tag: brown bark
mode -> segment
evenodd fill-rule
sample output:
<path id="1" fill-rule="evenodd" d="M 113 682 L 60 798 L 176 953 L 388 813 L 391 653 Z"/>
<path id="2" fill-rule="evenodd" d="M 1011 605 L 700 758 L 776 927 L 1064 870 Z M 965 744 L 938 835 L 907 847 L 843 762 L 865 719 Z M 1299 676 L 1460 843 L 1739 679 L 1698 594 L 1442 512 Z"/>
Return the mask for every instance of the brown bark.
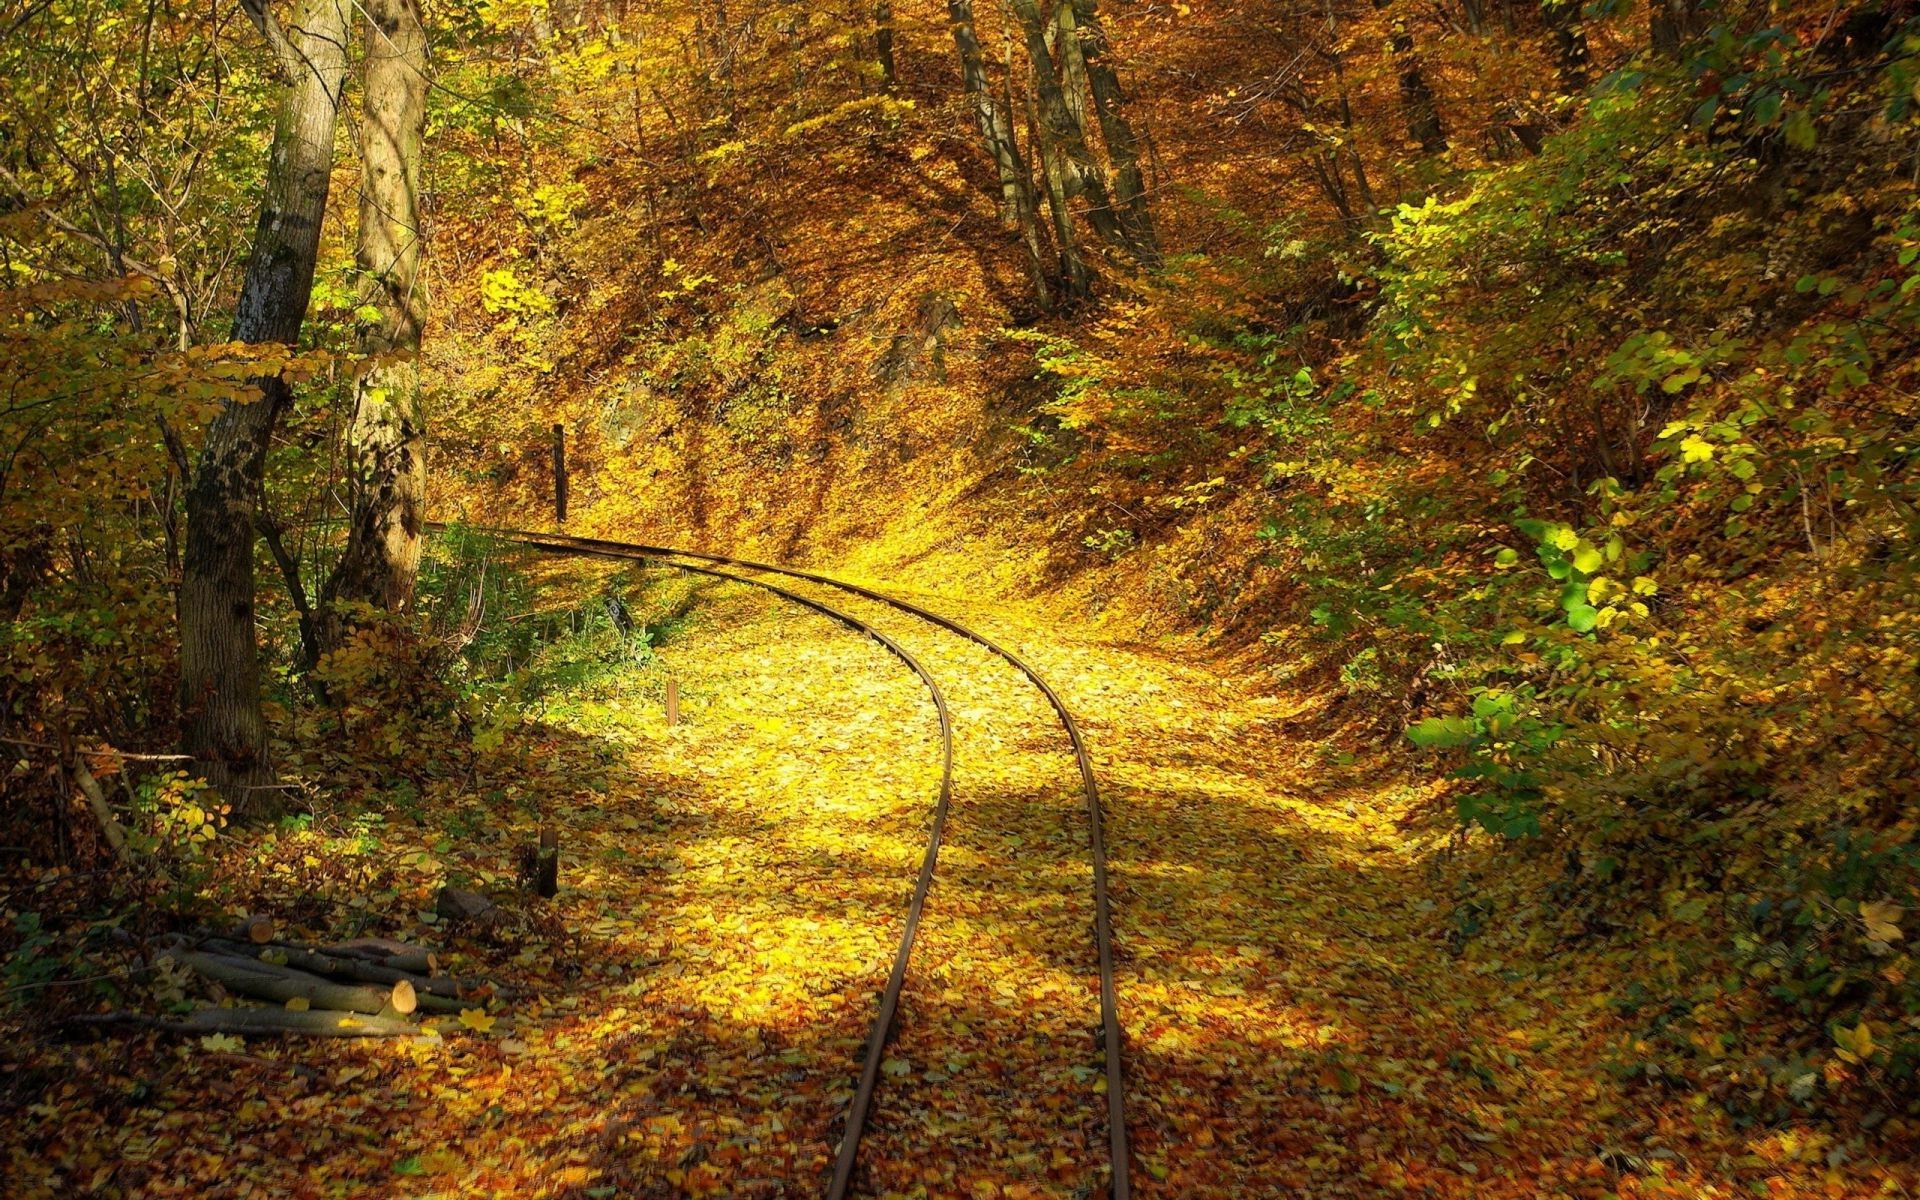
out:
<path id="1" fill-rule="evenodd" d="M 304 1000 L 316 1008 L 375 1014 L 385 1012 L 393 1002 L 393 986 L 338 983 L 290 968 L 277 968 L 261 962 L 207 953 L 175 950 L 171 957 L 219 984 L 233 994 L 283 1003 L 289 1000 Z"/>
<path id="2" fill-rule="evenodd" d="M 964 88 L 982 141 L 995 166 L 1001 189 L 1001 219 L 1017 228 L 1028 260 L 1028 269 L 1037 302 L 1044 311 L 1052 306 L 1052 290 L 1046 267 L 1046 251 L 1039 225 L 1031 171 L 1018 146 L 1009 102 L 997 102 L 988 83 L 982 50 L 977 36 L 971 0 L 948 0 L 948 14 L 962 69 Z"/>
<path id="3" fill-rule="evenodd" d="M 423 994 L 458 998 L 463 981 L 447 976 L 424 975 L 419 972 L 402 970 L 384 963 L 349 955 L 336 955 L 309 948 L 294 946 L 267 946 L 209 937 L 200 945 L 220 955 L 265 963 L 263 953 L 281 959 L 280 965 L 318 975 L 364 983 L 395 984 L 405 981 Z"/>
<path id="4" fill-rule="evenodd" d="M 1404 17 L 1395 13 L 1390 19 L 1389 42 L 1390 53 L 1397 70 L 1402 110 L 1409 140 L 1419 144 L 1424 152 L 1431 154 L 1444 152 L 1448 147 L 1434 94 L 1425 79 L 1411 31 Z M 1375 0 L 1375 8 L 1386 8 L 1391 0 Z"/>
<path id="5" fill-rule="evenodd" d="M 1134 257 L 1146 266 L 1157 266 L 1161 257 L 1141 166 L 1141 139 L 1123 111 L 1124 95 L 1110 57 L 1111 46 L 1098 14 L 1096 0 L 1071 0 L 1077 35 L 1076 42 L 1113 172 L 1113 199 L 1123 233 Z"/>
<path id="6" fill-rule="evenodd" d="M 419 198 L 427 87 L 427 42 L 417 0 L 364 0 L 363 108 L 360 137 L 363 172 L 356 257 L 362 277 L 362 303 L 378 315 L 361 329 L 359 350 L 370 359 L 358 377 L 347 439 L 350 515 L 347 545 L 322 591 L 324 643 L 337 644 L 346 624 L 335 606 L 341 602 L 361 602 L 389 612 L 403 612 L 411 602 L 421 553 L 426 484 L 424 426 L 417 361 L 427 303 L 420 277 L 423 244 Z"/>
<path id="7" fill-rule="evenodd" d="M 1009 0 L 1021 29 L 1030 65 L 1034 99 L 1038 117 L 1037 130 L 1052 200 L 1056 193 L 1067 201 L 1084 196 L 1088 220 L 1103 239 L 1116 247 L 1127 248 L 1127 239 L 1111 201 L 1103 170 L 1086 141 L 1084 128 L 1074 117 L 1049 52 L 1046 36 L 1051 23 L 1043 18 L 1036 0 Z M 1061 221 L 1056 215 L 1056 232 Z"/>
<path id="8" fill-rule="evenodd" d="M 273 777 L 261 704 L 254 610 L 255 507 L 271 433 L 291 395 L 287 382 L 277 374 L 253 380 L 262 395 L 249 403 L 228 402 L 210 424 L 186 501 L 188 523 L 178 604 L 183 745 L 204 777 L 221 790 L 242 817 L 269 811 Z M 330 182 L 336 119 L 346 72 L 346 0 L 300 0 L 288 35 L 259 0 L 247 7 L 277 53 L 284 86 L 271 150 L 260 215 L 235 314 L 233 340 L 254 344 L 296 343 L 306 314 Z"/>
<path id="9" fill-rule="evenodd" d="M 1676 57 L 1683 46 L 1703 32 L 1704 16 L 1697 0 L 1649 0 L 1649 39 L 1651 48 L 1657 53 L 1669 57 Z"/>
<path id="10" fill-rule="evenodd" d="M 74 1017 L 73 1024 L 96 1026 L 132 1026 L 192 1035 L 223 1033 L 243 1035 L 292 1035 L 326 1037 L 409 1037 L 421 1035 L 420 1027 L 404 1019 L 320 1010 L 299 1011 L 257 1008 L 201 1008 L 178 1020 L 169 1020 L 122 1012 Z"/>
<path id="11" fill-rule="evenodd" d="M 894 49 L 895 31 L 891 0 L 877 0 L 873 8 L 875 25 L 874 38 L 876 58 L 880 70 L 882 91 L 891 93 L 897 89 L 897 69 Z"/>
<path id="12" fill-rule="evenodd" d="M 1589 81 L 1591 54 L 1582 24 L 1580 0 L 1545 0 L 1541 9 L 1543 19 L 1554 41 L 1556 68 L 1561 85 L 1569 91 L 1583 89 Z"/>
<path id="13" fill-rule="evenodd" d="M 1058 255 L 1060 289 L 1069 301 L 1087 298 L 1092 295 L 1092 273 L 1079 246 L 1071 209 L 1072 183 L 1064 151 L 1046 135 L 1033 93 L 1030 88 L 1024 97 L 1030 140 L 1038 147 L 1049 212 Z"/>

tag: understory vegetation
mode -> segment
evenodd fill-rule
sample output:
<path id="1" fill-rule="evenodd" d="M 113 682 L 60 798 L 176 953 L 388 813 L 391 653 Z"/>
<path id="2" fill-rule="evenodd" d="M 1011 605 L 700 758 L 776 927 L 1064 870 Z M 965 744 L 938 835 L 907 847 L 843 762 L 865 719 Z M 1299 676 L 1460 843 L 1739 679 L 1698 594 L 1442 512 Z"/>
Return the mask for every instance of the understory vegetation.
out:
<path id="1" fill-rule="evenodd" d="M 1047 338 L 1038 360 L 1061 384 L 1046 407 L 1084 475 L 1137 521 L 1149 572 L 1188 614 L 1260 635 L 1285 673 L 1337 687 L 1335 703 L 1381 731 L 1398 730 L 1452 772 L 1451 799 L 1462 824 L 1553 870 L 1469 901 L 1569 946 L 1615 944 L 1632 962 L 1646 1042 L 1622 1054 L 1622 1070 L 1680 1074 L 1772 1114 L 1835 1093 L 1904 1094 L 1920 1064 L 1920 1001 L 1900 920 L 1916 903 L 1916 701 L 1914 357 L 1920 312 L 1920 218 L 1912 178 L 1910 33 L 1888 26 L 1867 45 L 1785 25 L 1719 28 L 1678 63 L 1626 62 L 1597 82 L 1579 120 L 1523 161 L 1488 169 L 1392 210 L 1350 248 L 1275 241 L 1260 258 L 1175 260 L 1167 289 L 1080 338 Z M 1211 551 L 1225 517 L 1186 514 L 1229 504 L 1234 524 L 1257 523 L 1258 549 L 1230 558 Z"/>

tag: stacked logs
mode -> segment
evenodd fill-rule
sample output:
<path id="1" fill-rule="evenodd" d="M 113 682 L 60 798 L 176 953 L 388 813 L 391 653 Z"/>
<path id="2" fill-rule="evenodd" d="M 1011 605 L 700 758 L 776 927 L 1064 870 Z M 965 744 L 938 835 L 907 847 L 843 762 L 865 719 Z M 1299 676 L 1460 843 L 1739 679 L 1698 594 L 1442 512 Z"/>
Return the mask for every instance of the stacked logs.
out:
<path id="1" fill-rule="evenodd" d="M 452 1013 L 481 1006 L 482 1001 L 460 999 L 480 984 L 440 973 L 433 955 L 422 947 L 375 937 L 315 946 L 277 939 L 270 921 L 252 917 L 229 935 L 174 938 L 164 948 L 165 956 L 212 981 L 234 997 L 277 1004 L 281 1007 L 207 1007 L 170 1021 L 117 1013 L 88 1019 L 94 1024 L 138 1024 L 182 1033 L 281 1034 L 332 1037 L 410 1036 L 421 1032 L 409 1016 L 418 1011 Z"/>

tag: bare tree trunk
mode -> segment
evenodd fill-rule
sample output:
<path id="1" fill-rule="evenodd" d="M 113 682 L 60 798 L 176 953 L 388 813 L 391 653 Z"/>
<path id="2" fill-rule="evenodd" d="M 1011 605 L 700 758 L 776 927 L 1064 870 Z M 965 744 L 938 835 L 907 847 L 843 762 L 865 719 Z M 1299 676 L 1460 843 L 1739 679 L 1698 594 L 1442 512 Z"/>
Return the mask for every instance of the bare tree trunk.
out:
<path id="1" fill-rule="evenodd" d="M 1046 38 L 1052 23 L 1043 19 L 1036 0 L 1009 0 L 1024 34 L 1038 116 L 1038 138 L 1050 183 L 1050 191 L 1061 190 L 1066 200 L 1083 195 L 1087 203 L 1087 216 L 1097 233 L 1111 245 L 1127 248 L 1126 237 L 1110 199 L 1102 168 L 1088 146 L 1082 125 L 1075 120 L 1050 56 Z"/>
<path id="2" fill-rule="evenodd" d="M 1070 205 L 1073 183 L 1063 149 L 1048 138 L 1031 87 L 1024 97 L 1031 142 L 1038 147 L 1052 225 L 1058 253 L 1060 286 L 1068 301 L 1084 299 L 1092 295 L 1092 275 L 1078 242 Z"/>
<path id="3" fill-rule="evenodd" d="M 1657 53 L 1667 57 L 1676 57 L 1682 47 L 1703 32 L 1702 12 L 1697 0 L 1649 0 L 1649 39 L 1651 48 Z"/>
<path id="4" fill-rule="evenodd" d="M 1556 52 L 1556 67 L 1561 85 L 1569 91 L 1584 89 L 1589 81 L 1590 50 L 1581 22 L 1581 6 L 1578 0 L 1544 0 L 1541 10 L 1544 21 L 1554 40 Z"/>
<path id="5" fill-rule="evenodd" d="M 1124 97 L 1110 57 L 1111 45 L 1098 16 L 1097 0 L 1071 0 L 1078 36 L 1075 40 L 1113 171 L 1113 196 L 1122 230 L 1134 257 L 1147 267 L 1159 265 L 1160 251 L 1140 163 L 1142 142 L 1123 110 Z"/>
<path id="6" fill-rule="evenodd" d="M 1448 147 L 1434 95 L 1425 79 L 1412 34 L 1403 15 L 1393 14 L 1390 19 L 1389 50 L 1397 70 L 1403 114 L 1409 139 L 1420 145 L 1427 154 L 1443 153 Z M 1387 8 L 1391 0 L 1373 0 L 1376 8 Z"/>
<path id="7" fill-rule="evenodd" d="M 1332 0 L 1327 0 L 1325 7 L 1329 56 L 1333 65 L 1337 89 L 1337 115 L 1344 135 L 1341 140 L 1347 153 L 1358 200 L 1363 210 L 1361 221 L 1370 227 L 1379 224 L 1378 205 L 1366 173 L 1364 160 L 1360 153 L 1344 66 L 1344 51 L 1339 36 Z"/>
<path id="8" fill-rule="evenodd" d="M 891 0 L 877 0 L 873 8 L 874 20 L 874 41 L 876 57 L 880 69 L 882 90 L 890 94 L 897 89 L 897 69 L 894 49 L 895 29 Z"/>
<path id="9" fill-rule="evenodd" d="M 977 36 L 971 0 L 948 0 L 947 6 L 954 39 L 962 65 L 964 85 L 982 141 L 995 164 L 1001 189 L 1000 211 L 1003 220 L 1016 225 L 1027 253 L 1029 272 L 1039 306 L 1044 310 L 1052 307 L 1052 297 L 1039 225 L 1031 172 L 1020 151 L 1015 134 L 1010 101 L 997 104 L 988 83 L 981 46 Z"/>
<path id="10" fill-rule="evenodd" d="M 420 272 L 423 246 L 419 199 L 427 87 L 427 41 L 417 0 L 362 0 L 366 46 L 362 70 L 361 154 L 363 167 L 356 260 L 362 276 L 362 304 L 379 314 L 360 331 L 359 349 L 371 358 L 356 381 L 353 413 L 346 436 L 351 518 L 346 546 L 324 587 L 321 600 L 326 643 L 336 645 L 346 626 L 335 606 L 342 601 L 364 602 L 390 612 L 403 611 L 411 601 L 421 552 L 425 499 L 424 426 L 417 361 L 426 307 Z"/>
<path id="11" fill-rule="evenodd" d="M 1075 0 L 1053 0 L 1053 33 L 1051 43 L 1058 62 L 1058 72 L 1064 100 L 1075 125 L 1084 132 L 1088 127 L 1087 101 L 1090 91 L 1087 78 L 1087 68 L 1077 27 Z"/>
<path id="12" fill-rule="evenodd" d="M 225 405 L 209 427 L 186 501 L 188 523 L 178 604 L 183 745 L 204 777 L 225 793 L 241 816 L 270 810 L 262 792 L 274 782 L 261 706 L 254 608 L 255 503 L 272 429 L 291 396 L 287 382 L 278 374 L 255 379 L 260 399 Z M 297 342 L 309 300 L 330 181 L 337 114 L 346 73 L 346 0 L 300 0 L 289 34 L 281 29 L 262 0 L 244 4 L 275 50 L 284 82 L 258 225 L 236 309 L 233 338 L 250 344 Z"/>

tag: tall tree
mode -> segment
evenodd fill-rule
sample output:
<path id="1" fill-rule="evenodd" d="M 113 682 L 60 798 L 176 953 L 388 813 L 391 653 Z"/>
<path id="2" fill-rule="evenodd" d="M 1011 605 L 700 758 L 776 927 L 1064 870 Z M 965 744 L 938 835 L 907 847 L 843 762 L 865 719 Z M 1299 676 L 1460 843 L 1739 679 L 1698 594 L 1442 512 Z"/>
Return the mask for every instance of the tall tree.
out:
<path id="1" fill-rule="evenodd" d="M 1117 247 L 1127 248 L 1127 239 L 1110 199 L 1103 168 L 1088 144 L 1082 124 L 1076 120 L 1051 55 L 1047 37 L 1058 21 L 1044 18 L 1036 0 L 1010 0 L 1019 24 L 1031 69 L 1033 93 L 1038 117 L 1037 130 L 1044 167 L 1049 181 L 1049 199 L 1055 210 L 1056 234 L 1063 223 L 1071 224 L 1066 205 L 1074 198 L 1085 198 L 1088 219 L 1102 239 Z"/>
<path id="2" fill-rule="evenodd" d="M 411 600 L 420 556 L 425 499 L 425 425 L 417 360 L 427 303 L 420 271 L 423 247 L 420 205 L 421 163 L 426 111 L 428 46 L 418 0 L 364 0 L 361 141 L 362 174 L 356 259 L 362 282 L 361 307 L 374 315 L 361 326 L 358 348 L 369 358 L 356 381 L 347 445 L 351 517 L 346 546 L 322 592 L 324 641 L 336 643 L 345 625 L 337 607 L 340 601 L 361 601 L 389 611 L 402 611 Z"/>
<path id="3" fill-rule="evenodd" d="M 265 809 L 261 791 L 273 782 L 262 710 L 254 610 L 254 558 L 257 507 L 271 432 L 291 398 L 289 383 L 278 373 L 254 379 L 261 397 L 249 403 L 227 403 L 210 424 L 186 500 L 187 526 L 178 603 L 183 744 L 205 778 L 223 790 L 240 813 Z M 300 0 L 284 30 L 263 0 L 242 0 L 274 55 L 282 86 L 259 218 L 235 313 L 233 339 L 254 344 L 297 342 L 308 305 L 330 182 L 337 116 L 347 71 L 347 0 Z"/>
<path id="4" fill-rule="evenodd" d="M 1113 198 L 1122 231 L 1135 258 L 1149 266 L 1158 265 L 1160 253 L 1140 161 L 1142 141 L 1123 110 L 1124 97 L 1111 57 L 1111 45 L 1097 11 L 1097 0 L 1072 0 L 1070 10 L 1078 52 L 1112 168 Z"/>
<path id="5" fill-rule="evenodd" d="M 1556 71 L 1562 88 L 1568 92 L 1580 91 L 1588 85 L 1591 52 L 1581 19 L 1581 6 L 1578 0 L 1543 0 L 1541 9 L 1543 20 L 1554 42 Z"/>
<path id="6" fill-rule="evenodd" d="M 1402 13 L 1389 13 L 1389 51 L 1397 70 L 1403 117 L 1409 139 L 1420 145 L 1424 152 L 1431 154 L 1443 152 L 1448 146 L 1434 94 L 1425 77 L 1410 27 Z M 1389 8 L 1391 0 L 1375 0 L 1376 9 Z"/>
<path id="7" fill-rule="evenodd" d="M 1676 57 L 1681 48 L 1704 31 L 1708 15 L 1701 0 L 1649 0 L 1649 45 L 1657 53 L 1670 57 Z"/>
<path id="8" fill-rule="evenodd" d="M 963 85 L 983 144 L 994 162 L 1001 190 L 1001 219 L 1015 227 L 1021 237 L 1037 302 L 1043 310 L 1052 306 L 1052 290 L 1046 265 L 1047 254 L 1038 220 L 1036 198 L 1030 169 L 1018 145 L 1010 102 L 998 102 L 989 84 L 981 45 L 978 39 L 971 0 L 947 0 L 949 20 L 962 68 Z"/>
<path id="9" fill-rule="evenodd" d="M 891 93 L 897 89 L 897 67 L 894 47 L 895 37 L 895 26 L 891 0 L 877 0 L 873 8 L 875 54 L 881 77 L 881 87 L 884 92 Z"/>

